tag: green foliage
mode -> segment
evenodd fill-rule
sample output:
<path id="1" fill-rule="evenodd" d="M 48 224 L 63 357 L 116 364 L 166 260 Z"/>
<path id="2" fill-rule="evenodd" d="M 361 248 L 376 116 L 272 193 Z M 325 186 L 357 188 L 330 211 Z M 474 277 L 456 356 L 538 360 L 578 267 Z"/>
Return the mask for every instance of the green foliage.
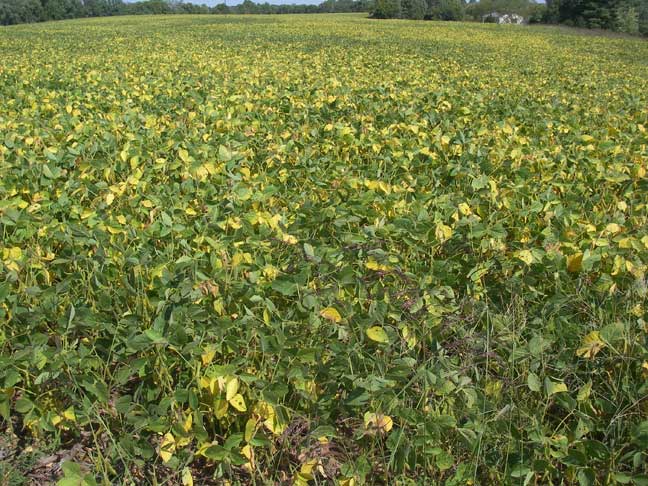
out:
<path id="1" fill-rule="evenodd" d="M 58 484 L 354 484 L 497 485 L 646 484 L 647 466 L 648 327 L 646 273 L 648 262 L 648 63 L 648 44 L 639 38 L 584 36 L 551 27 L 505 29 L 486 24 L 382 22 L 355 15 L 211 16 L 102 18 L 0 29 L 0 422 L 1 436 L 0 481 L 18 484 L 44 462 Z M 53 448 L 40 457 L 28 458 L 42 443 Z"/>
<path id="2" fill-rule="evenodd" d="M 422 20 L 426 15 L 428 7 L 426 1 L 427 0 L 403 0 L 403 17 L 410 19 L 417 20 Z"/>
<path id="3" fill-rule="evenodd" d="M 0 0 L 0 25 L 8 25 L 20 23 L 41 21 L 44 17 L 43 9 L 40 0 Z"/>
<path id="4" fill-rule="evenodd" d="M 458 21 L 463 19 L 465 15 L 465 4 L 463 0 L 434 0 L 429 12 L 430 17 L 434 19 L 450 21 Z"/>
<path id="5" fill-rule="evenodd" d="M 617 8 L 614 27 L 617 31 L 630 34 L 639 34 L 639 16 L 637 10 L 632 6 L 628 5 L 624 5 Z"/>
<path id="6" fill-rule="evenodd" d="M 81 16 L 82 8 L 82 4 L 80 0 L 42 0 L 43 4 L 43 8 L 44 18 L 48 20 L 59 20 L 75 18 Z"/>
<path id="7" fill-rule="evenodd" d="M 205 5 L 199 5 L 188 2 L 169 0 L 143 0 L 126 4 L 123 0 L 0 0 L 0 25 L 9 25 L 50 20 L 59 20 L 82 17 L 92 17 L 120 15 L 221 14 L 273 14 L 308 13 L 369 12 L 373 10 L 373 0 L 326 0 L 319 5 L 308 5 L 289 4 L 277 5 L 266 3 L 256 3 L 250 0 L 246 0 L 240 4 L 231 7 L 223 3 L 210 8 Z"/>
<path id="8" fill-rule="evenodd" d="M 381 19 L 400 18 L 402 15 L 402 7 L 401 0 L 376 0 L 374 6 L 372 13 L 373 18 Z"/>
<path id="9" fill-rule="evenodd" d="M 634 34 L 639 33 L 648 33 L 648 3 L 644 0 L 552 0 L 548 6 L 545 20 L 549 22 L 558 22 L 580 27 L 616 30 L 622 32 Z"/>
<path id="10" fill-rule="evenodd" d="M 538 15 L 538 11 L 543 11 L 545 7 L 532 0 L 481 0 L 481 1 L 467 4 L 466 11 L 467 16 L 477 21 L 481 21 L 484 16 L 494 12 L 502 14 L 518 14 L 527 19 Z"/>

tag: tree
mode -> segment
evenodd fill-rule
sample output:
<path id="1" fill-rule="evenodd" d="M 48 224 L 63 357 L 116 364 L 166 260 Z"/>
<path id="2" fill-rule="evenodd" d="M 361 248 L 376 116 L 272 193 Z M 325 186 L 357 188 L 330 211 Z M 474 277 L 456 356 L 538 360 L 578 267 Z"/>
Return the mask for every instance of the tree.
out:
<path id="1" fill-rule="evenodd" d="M 258 8 L 256 4 L 250 0 L 244 0 L 237 8 L 238 12 L 236 13 L 249 14 L 253 14 L 258 12 Z"/>
<path id="2" fill-rule="evenodd" d="M 45 20 L 58 20 L 75 18 L 81 16 L 83 11 L 83 7 L 80 0 L 43 0 L 43 8 Z"/>
<path id="3" fill-rule="evenodd" d="M 0 25 L 10 25 L 22 23 L 28 23 L 41 21 L 43 18 L 43 11 L 42 6 L 39 0 L 0 0 Z"/>
<path id="4" fill-rule="evenodd" d="M 221 3 L 216 5 L 216 6 L 212 8 L 212 13 L 221 14 L 226 14 L 230 13 L 229 7 L 224 3 Z"/>
<path id="5" fill-rule="evenodd" d="M 439 0 L 435 7 L 431 9 L 430 13 L 432 17 L 440 20 L 455 21 L 462 20 L 465 15 L 465 5 L 463 0 Z"/>
<path id="6" fill-rule="evenodd" d="M 402 9 L 401 0 L 376 0 L 375 7 L 372 14 L 374 18 L 386 19 L 391 18 L 401 18 Z"/>
<path id="7" fill-rule="evenodd" d="M 542 21 L 546 23 L 558 23 L 560 20 L 560 0 L 547 0 L 546 4 L 546 8 L 543 17 Z"/>
<path id="8" fill-rule="evenodd" d="M 636 2 L 636 8 L 638 13 L 639 31 L 643 35 L 648 36 L 648 2 L 640 0 Z"/>
<path id="9" fill-rule="evenodd" d="M 616 11 L 614 26 L 616 31 L 631 34 L 639 34 L 639 17 L 638 13 L 634 7 L 630 5 L 621 5 Z"/>
<path id="10" fill-rule="evenodd" d="M 426 0 L 403 0 L 402 5 L 403 12 L 403 16 L 409 19 L 421 20 L 425 17 L 428 8 Z"/>

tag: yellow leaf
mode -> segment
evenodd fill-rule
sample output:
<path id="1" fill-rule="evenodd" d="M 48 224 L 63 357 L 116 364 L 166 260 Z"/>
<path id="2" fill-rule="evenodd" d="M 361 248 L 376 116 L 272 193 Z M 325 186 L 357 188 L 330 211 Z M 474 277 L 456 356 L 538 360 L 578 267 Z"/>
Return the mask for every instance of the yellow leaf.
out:
<path id="1" fill-rule="evenodd" d="M 384 344 L 389 343 L 389 338 L 387 334 L 383 328 L 379 326 L 374 326 L 367 329 L 366 332 L 367 336 L 373 341 Z"/>
<path id="2" fill-rule="evenodd" d="M 583 254 L 578 252 L 577 254 L 571 255 L 567 257 L 567 270 L 572 273 L 576 273 L 580 272 L 582 268 Z"/>
<path id="3" fill-rule="evenodd" d="M 68 420 L 74 422 L 76 421 L 76 417 L 75 412 L 73 407 L 70 407 L 63 412 L 63 417 Z"/>
<path id="4" fill-rule="evenodd" d="M 220 419 L 226 416 L 227 415 L 228 407 L 228 402 L 225 400 L 219 399 L 214 401 L 214 413 L 216 417 L 216 418 Z"/>
<path id="5" fill-rule="evenodd" d="M 298 243 L 298 239 L 295 236 L 284 233 L 282 233 L 281 238 L 282 242 L 283 242 L 290 245 L 294 245 Z"/>
<path id="6" fill-rule="evenodd" d="M 184 149 L 179 149 L 178 151 L 178 155 L 180 159 L 184 162 L 188 162 L 190 160 L 188 152 Z"/>
<path id="7" fill-rule="evenodd" d="M 320 316 L 330 321 L 337 323 L 341 322 L 342 318 L 340 314 L 335 308 L 332 307 L 328 307 L 323 309 L 320 311 Z"/>
<path id="8" fill-rule="evenodd" d="M 233 229 L 240 229 L 242 226 L 240 218 L 236 217 L 228 217 L 226 221 L 226 225 Z"/>
<path id="9" fill-rule="evenodd" d="M 624 238 L 618 241 L 619 248 L 625 249 L 628 249 L 632 248 L 633 240 L 632 238 Z"/>
<path id="10" fill-rule="evenodd" d="M 378 263 L 378 262 L 373 259 L 368 259 L 370 260 L 366 262 L 365 267 L 370 270 L 387 272 L 391 270 L 391 267 L 387 265 Z"/>
<path id="11" fill-rule="evenodd" d="M 19 260 L 22 256 L 22 251 L 20 247 L 13 247 L 11 248 L 7 248 L 3 249 L 3 259 L 9 261 L 14 261 Z"/>
<path id="12" fill-rule="evenodd" d="M 232 267 L 236 267 L 242 263 L 252 263 L 252 257 L 250 253 L 244 253 L 238 252 L 232 257 L 232 261 L 231 263 Z"/>
<path id="13" fill-rule="evenodd" d="M 459 211 L 464 215 L 466 216 L 472 214 L 472 211 L 470 207 L 467 203 L 463 202 L 465 203 L 460 203 L 458 206 Z"/>
<path id="14" fill-rule="evenodd" d="M 172 457 L 176 449 L 176 444 L 173 436 L 170 432 L 165 434 L 159 448 L 159 454 L 162 459 L 165 463 L 169 461 Z"/>
<path id="15" fill-rule="evenodd" d="M 215 378 L 201 377 L 200 380 L 200 387 L 208 389 L 211 394 L 214 395 L 220 390 L 218 382 L 219 381 Z"/>
<path id="16" fill-rule="evenodd" d="M 254 410 L 255 414 L 259 415 L 264 420 L 263 425 L 274 434 L 278 435 L 282 434 L 286 427 L 285 423 L 279 421 L 279 420 L 272 405 L 264 401 L 260 401 L 255 404 Z"/>
<path id="17" fill-rule="evenodd" d="M 188 433 L 191 430 L 193 421 L 193 417 L 191 413 L 189 413 L 183 424 L 183 427 L 184 431 Z"/>
<path id="18" fill-rule="evenodd" d="M 554 382 L 550 380 L 546 380 L 545 383 L 546 385 L 547 395 L 550 396 L 557 393 L 567 392 L 568 390 L 567 386 L 564 383 L 560 382 Z"/>
<path id="19" fill-rule="evenodd" d="M 250 445 L 245 445 L 241 450 L 241 454 L 249 460 L 251 460 L 253 451 Z"/>
<path id="20" fill-rule="evenodd" d="M 247 409 L 245 401 L 242 395 L 241 394 L 237 394 L 231 398 L 231 399 L 227 401 L 237 410 L 241 412 L 245 412 Z"/>
<path id="21" fill-rule="evenodd" d="M 253 438 L 256 432 L 256 430 L 257 420 L 254 418 L 250 418 L 246 423 L 244 436 L 244 440 L 249 443 L 252 438 Z"/>
<path id="22" fill-rule="evenodd" d="M 339 486 L 357 486 L 357 482 L 356 482 L 355 478 L 345 478 L 339 480 Z"/>
<path id="23" fill-rule="evenodd" d="M 246 466 L 249 470 L 253 470 L 255 466 L 254 465 L 254 452 L 251 446 L 249 444 L 244 446 L 241 450 L 241 454 L 247 459 L 248 459 L 248 464 L 247 462 Z"/>
<path id="24" fill-rule="evenodd" d="M 311 480 L 312 478 L 312 472 L 315 467 L 318 463 L 317 459 L 312 459 L 301 465 L 300 471 L 303 475 L 307 476 L 311 476 Z"/>
<path id="25" fill-rule="evenodd" d="M 293 486 L 308 486 L 310 480 L 314 478 L 310 475 L 305 475 L 301 473 L 297 473 L 293 478 Z"/>
<path id="26" fill-rule="evenodd" d="M 206 366 L 210 364 L 215 356 L 216 352 L 215 348 L 210 346 L 202 353 L 201 358 L 203 365 Z"/>
<path id="27" fill-rule="evenodd" d="M 226 386 L 226 400 L 230 401 L 231 400 L 232 400 L 237 393 L 239 388 L 239 382 L 237 378 L 236 377 L 232 377 L 227 381 Z"/>
<path id="28" fill-rule="evenodd" d="M 176 438 L 176 448 L 182 448 L 186 446 L 191 443 L 192 439 L 192 437 L 188 436 L 186 437 L 180 437 Z"/>
<path id="29" fill-rule="evenodd" d="M 181 475 L 182 485 L 185 486 L 193 486 L 194 482 L 193 483 L 193 478 L 190 470 L 188 467 L 184 467 L 182 471 L 182 477 Z"/>
<path id="30" fill-rule="evenodd" d="M 453 232 L 452 228 L 442 223 L 440 223 L 436 225 L 435 234 L 436 238 L 442 242 L 447 240 L 452 237 Z"/>
<path id="31" fill-rule="evenodd" d="M 105 202 L 108 206 L 112 204 L 115 198 L 115 195 L 111 192 L 110 192 L 106 195 L 105 200 Z"/>
<path id="32" fill-rule="evenodd" d="M 621 231 L 621 226 L 616 223 L 611 223 L 607 225 L 605 229 L 606 232 L 611 234 L 615 234 Z"/>
<path id="33" fill-rule="evenodd" d="M 533 263 L 534 259 L 532 252 L 529 250 L 522 250 L 518 252 L 518 258 L 528 265 L 530 265 Z"/>
<path id="34" fill-rule="evenodd" d="M 380 432 L 385 433 L 390 431 L 393 427 L 393 422 L 392 418 L 388 416 L 381 413 L 375 413 L 367 412 L 364 416 L 365 427 L 369 429 L 370 428 L 378 429 Z"/>
<path id="35" fill-rule="evenodd" d="M 580 348 L 577 349 L 576 354 L 579 356 L 589 359 L 594 358 L 597 353 L 607 345 L 601 338 L 599 331 L 592 331 L 584 337 Z"/>
<path id="36" fill-rule="evenodd" d="M 416 335 L 412 333 L 410 329 L 406 326 L 404 326 L 401 331 L 402 331 L 402 335 L 404 340 L 406 341 L 409 348 L 411 349 L 415 347 L 418 341 L 417 340 Z"/>

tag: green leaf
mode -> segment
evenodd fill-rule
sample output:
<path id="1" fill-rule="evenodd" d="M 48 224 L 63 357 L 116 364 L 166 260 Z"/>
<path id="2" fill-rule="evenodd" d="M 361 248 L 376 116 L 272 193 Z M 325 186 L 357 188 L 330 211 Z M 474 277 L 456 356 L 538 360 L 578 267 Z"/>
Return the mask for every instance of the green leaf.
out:
<path id="1" fill-rule="evenodd" d="M 539 378 L 535 373 L 531 372 L 529 372 L 527 379 L 527 383 L 528 387 L 531 391 L 538 392 L 540 391 L 542 386 L 541 382 Z"/>
<path id="2" fill-rule="evenodd" d="M 154 344 L 167 344 L 168 342 L 159 332 L 153 329 L 148 329 L 143 332 L 143 334 Z"/>
<path id="3" fill-rule="evenodd" d="M 297 284 L 292 281 L 280 279 L 272 281 L 271 287 L 283 295 L 288 297 L 294 295 L 297 291 Z"/>
<path id="4" fill-rule="evenodd" d="M 71 461 L 64 461 L 61 467 L 66 477 L 76 477 L 81 478 L 83 475 L 80 465 Z"/>
<path id="5" fill-rule="evenodd" d="M 17 400 L 15 404 L 15 408 L 17 412 L 24 414 L 28 413 L 30 411 L 34 408 L 34 405 L 32 401 L 26 398 L 22 397 Z"/>
<path id="6" fill-rule="evenodd" d="M 219 159 L 225 162 L 227 162 L 231 160 L 233 156 L 232 152 L 226 147 L 224 145 L 220 145 L 218 151 L 219 155 Z"/>

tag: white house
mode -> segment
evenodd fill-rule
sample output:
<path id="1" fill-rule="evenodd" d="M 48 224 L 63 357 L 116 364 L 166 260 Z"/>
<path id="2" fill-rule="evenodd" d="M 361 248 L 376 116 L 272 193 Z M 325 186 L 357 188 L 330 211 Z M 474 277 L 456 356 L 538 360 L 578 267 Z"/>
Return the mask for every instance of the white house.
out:
<path id="1" fill-rule="evenodd" d="M 519 15 L 514 13 L 510 14 L 501 14 L 497 12 L 492 12 L 481 17 L 483 22 L 502 24 L 514 24 L 519 25 L 524 23 L 524 18 Z"/>

